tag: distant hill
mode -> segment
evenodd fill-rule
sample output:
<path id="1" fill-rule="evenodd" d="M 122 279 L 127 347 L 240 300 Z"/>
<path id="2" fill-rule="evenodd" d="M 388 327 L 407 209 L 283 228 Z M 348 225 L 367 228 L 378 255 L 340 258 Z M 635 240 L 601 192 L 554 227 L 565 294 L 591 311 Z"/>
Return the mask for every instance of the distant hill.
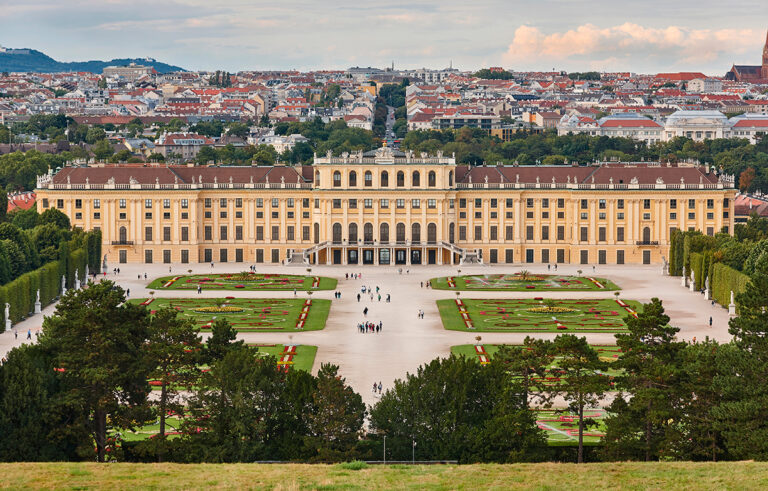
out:
<path id="1" fill-rule="evenodd" d="M 115 59 L 108 61 L 95 60 L 82 62 L 60 62 L 39 51 L 30 49 L 19 49 L 8 52 L 0 52 L 0 72 L 37 72 L 46 73 L 76 71 L 81 71 L 101 74 L 104 68 L 108 66 L 123 66 L 133 62 L 139 65 L 152 66 L 158 73 L 165 73 L 177 71 L 185 71 L 183 68 L 144 58 L 133 58 Z"/>

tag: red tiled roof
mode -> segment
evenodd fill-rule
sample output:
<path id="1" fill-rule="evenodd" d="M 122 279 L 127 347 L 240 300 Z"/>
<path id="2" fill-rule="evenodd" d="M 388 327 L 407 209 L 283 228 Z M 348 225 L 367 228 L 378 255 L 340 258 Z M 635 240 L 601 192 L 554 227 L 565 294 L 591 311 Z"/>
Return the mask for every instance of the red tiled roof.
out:
<path id="1" fill-rule="evenodd" d="M 764 128 L 768 128 L 768 118 L 764 119 L 742 119 L 736 122 L 733 126 L 735 128 L 748 128 L 753 127 Z"/>
<path id="2" fill-rule="evenodd" d="M 119 164 L 101 167 L 66 167 L 57 173 L 53 178 L 53 184 L 67 184 L 67 176 L 71 184 L 85 184 L 87 177 L 89 184 L 106 184 L 109 179 L 113 177 L 115 184 L 129 184 L 131 177 L 140 184 L 174 184 L 177 179 L 179 184 L 199 183 L 201 176 L 203 183 L 228 183 L 231 177 L 233 183 L 248 184 L 252 179 L 254 183 L 264 183 L 267 179 L 272 183 L 280 183 L 283 176 L 286 183 L 296 183 L 299 175 L 295 168 L 284 166 L 253 166 L 243 167 L 233 166 L 211 167 L 161 166 L 150 166 Z"/>

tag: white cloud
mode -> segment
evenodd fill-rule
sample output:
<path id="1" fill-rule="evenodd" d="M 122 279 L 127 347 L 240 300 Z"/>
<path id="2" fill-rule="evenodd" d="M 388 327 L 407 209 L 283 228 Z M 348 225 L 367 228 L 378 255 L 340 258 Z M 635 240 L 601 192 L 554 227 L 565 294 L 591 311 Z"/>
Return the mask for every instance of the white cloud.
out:
<path id="1" fill-rule="evenodd" d="M 694 29 L 678 26 L 670 26 L 662 28 L 649 27 L 627 22 L 616 26 L 602 28 L 588 23 L 566 31 L 546 34 L 536 27 L 524 25 L 517 28 L 512 42 L 508 47 L 503 58 L 506 63 L 515 65 L 522 64 L 560 62 L 575 59 L 591 64 L 607 63 L 611 65 L 630 62 L 637 56 L 663 59 L 688 65 L 711 62 L 726 54 L 747 53 L 761 45 L 762 33 L 752 29 Z"/>

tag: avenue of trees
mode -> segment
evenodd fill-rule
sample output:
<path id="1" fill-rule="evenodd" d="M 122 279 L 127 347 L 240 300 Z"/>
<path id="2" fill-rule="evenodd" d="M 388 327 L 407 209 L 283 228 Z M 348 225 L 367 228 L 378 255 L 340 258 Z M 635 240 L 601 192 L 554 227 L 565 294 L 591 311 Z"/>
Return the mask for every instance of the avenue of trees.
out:
<path id="1" fill-rule="evenodd" d="M 380 459 L 385 436 L 388 460 L 457 460 L 461 462 L 514 462 L 560 460 L 694 460 L 768 459 L 768 423 L 764 417 L 768 394 L 764 381 L 768 375 L 768 271 L 757 268 L 747 289 L 738 296 L 740 315 L 729 322 L 733 341 L 722 345 L 708 339 L 680 342 L 659 299 L 653 299 L 634 317 L 625 318 L 629 331 L 615 336 L 623 356 L 611 366 L 623 370 L 614 379 L 600 373 L 605 364 L 585 339 L 565 333 L 550 341 L 526 339 L 525 346 L 502 350 L 488 366 L 458 356 L 433 360 L 394 384 L 374 406 L 367 408 L 333 365 L 322 365 L 316 376 L 303 371 L 279 369 L 275 359 L 235 340 L 235 332 L 225 320 L 218 319 L 207 344 L 202 343 L 198 328 L 169 309 L 150 313 L 146 307 L 126 302 L 123 290 L 108 280 L 65 293 L 52 316 L 45 319 L 39 343 L 12 349 L 0 369 L 0 461 L 61 460 L 215 462 L 248 462 L 264 460 L 327 462 L 361 459 Z M 570 406 L 565 410 L 576 416 L 580 435 L 594 424 L 583 413 L 611 392 L 614 396 L 603 443 L 596 446 L 549 447 L 531 409 L 535 405 L 551 406 L 556 395 Z M 139 442 L 122 439 L 128 431 L 147 422 L 159 422 L 159 435 Z M 545 392 L 535 385 L 546 366 L 561 380 Z M 149 380 L 158 381 L 160 390 L 151 398 Z M 183 416 L 181 425 L 170 429 L 168 419 Z"/>

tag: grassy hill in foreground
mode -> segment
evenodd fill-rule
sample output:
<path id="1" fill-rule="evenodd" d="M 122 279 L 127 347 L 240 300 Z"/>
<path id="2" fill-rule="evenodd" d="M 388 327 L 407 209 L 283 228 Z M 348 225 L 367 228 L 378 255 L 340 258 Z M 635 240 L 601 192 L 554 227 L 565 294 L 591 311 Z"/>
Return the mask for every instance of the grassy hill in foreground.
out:
<path id="1" fill-rule="evenodd" d="M 500 465 L 364 466 L 360 469 L 355 464 L 321 465 L 288 464 L 284 465 L 232 464 L 109 464 L 81 463 L 16 463 L 0 464 L 0 488 L 23 488 L 132 489 L 141 488 L 164 489 L 241 488 L 313 489 L 488 489 L 654 489 L 765 489 L 768 485 L 768 463 L 743 462 L 705 463 L 676 463 L 535 464 Z"/>

